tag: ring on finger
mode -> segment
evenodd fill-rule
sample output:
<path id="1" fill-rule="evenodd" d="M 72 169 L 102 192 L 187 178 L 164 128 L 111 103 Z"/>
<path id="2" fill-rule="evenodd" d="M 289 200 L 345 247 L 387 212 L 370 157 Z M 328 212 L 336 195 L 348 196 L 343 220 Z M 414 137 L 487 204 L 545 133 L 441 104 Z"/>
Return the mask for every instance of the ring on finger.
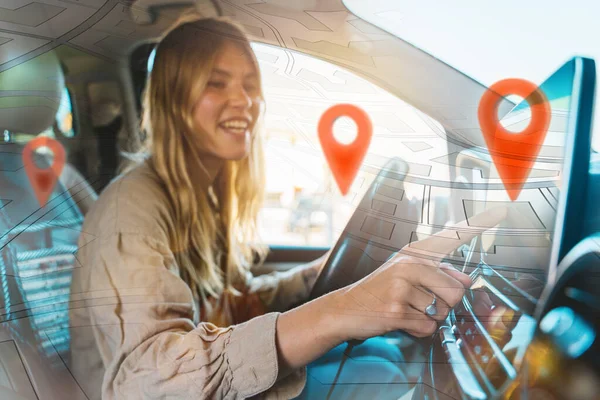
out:
<path id="1" fill-rule="evenodd" d="M 431 293 L 433 297 L 432 303 L 428 305 L 425 309 L 425 314 L 431 317 L 435 316 L 438 312 L 437 307 L 436 305 L 437 301 L 436 297 L 434 293 Z"/>

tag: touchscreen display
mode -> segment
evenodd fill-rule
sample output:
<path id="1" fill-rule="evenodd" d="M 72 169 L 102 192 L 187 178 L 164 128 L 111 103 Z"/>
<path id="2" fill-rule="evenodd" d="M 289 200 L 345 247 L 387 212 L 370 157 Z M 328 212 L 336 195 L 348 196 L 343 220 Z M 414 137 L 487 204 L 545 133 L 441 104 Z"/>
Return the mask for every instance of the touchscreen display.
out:
<path id="1" fill-rule="evenodd" d="M 498 175 L 492 164 L 486 187 L 470 199 L 463 199 L 465 213 L 469 216 L 497 206 L 508 207 L 508 217 L 495 227 L 484 232 L 463 249 L 470 262 L 463 265 L 463 271 L 470 272 L 474 283 L 461 303 L 454 311 L 454 323 L 462 344 L 461 349 L 466 359 L 472 362 L 483 387 L 499 390 L 507 380 L 516 376 L 516 371 L 535 330 L 534 309 L 547 281 L 552 239 L 562 172 L 563 152 L 569 117 L 568 113 L 573 79 L 574 64 L 568 63 L 540 86 L 549 101 L 552 114 L 550 127 L 537 160 L 521 193 L 515 202 L 509 200 L 506 191 L 496 188 L 493 177 Z M 528 124 L 531 115 L 527 102 L 521 102 L 502 121 L 504 126 L 517 132 L 522 131 Z"/>

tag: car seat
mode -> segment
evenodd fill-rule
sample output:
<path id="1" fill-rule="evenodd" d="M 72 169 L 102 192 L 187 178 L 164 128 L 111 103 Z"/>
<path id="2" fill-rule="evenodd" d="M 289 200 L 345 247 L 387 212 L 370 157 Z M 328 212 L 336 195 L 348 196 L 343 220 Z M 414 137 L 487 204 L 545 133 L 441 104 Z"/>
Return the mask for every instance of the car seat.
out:
<path id="1" fill-rule="evenodd" d="M 15 143 L 0 144 L 0 268 L 0 390 L 3 398 L 85 399 L 86 395 L 72 375 L 67 365 L 69 349 L 69 324 L 68 315 L 71 274 L 74 268 L 79 268 L 76 255 L 79 239 L 86 243 L 86 235 L 80 231 L 84 213 L 97 197 L 92 188 L 73 167 L 66 165 L 47 203 L 40 206 L 23 167 L 21 152 L 24 145 Z M 17 109 L 10 112 L 0 108 L 0 127 L 6 131 L 36 135 L 52 126 L 58 105 L 47 101 L 38 107 L 35 93 L 31 95 L 25 93 Z M 59 99 L 63 80 L 58 60 L 49 52 L 31 61 L 27 74 L 36 73 L 50 81 L 44 88 L 51 92 L 43 95 Z M 39 156 L 36 162 L 42 168 L 51 162 L 46 156 Z M 23 119 L 23 112 L 30 112 L 29 117 Z M 4 87 L 0 79 L 0 93 Z"/>

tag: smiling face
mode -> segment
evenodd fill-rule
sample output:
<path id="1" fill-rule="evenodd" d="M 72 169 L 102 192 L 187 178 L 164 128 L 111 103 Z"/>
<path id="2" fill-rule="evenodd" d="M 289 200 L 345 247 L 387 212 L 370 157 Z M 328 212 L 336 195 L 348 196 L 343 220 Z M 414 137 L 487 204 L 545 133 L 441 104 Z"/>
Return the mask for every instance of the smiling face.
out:
<path id="1" fill-rule="evenodd" d="M 194 140 L 203 158 L 209 157 L 220 160 L 239 160 L 247 156 L 250 150 L 252 132 L 260 111 L 262 101 L 258 74 L 251 57 L 243 47 L 231 41 L 227 41 L 218 52 L 214 61 L 213 67 L 204 90 L 193 109 L 193 117 L 196 128 Z"/>

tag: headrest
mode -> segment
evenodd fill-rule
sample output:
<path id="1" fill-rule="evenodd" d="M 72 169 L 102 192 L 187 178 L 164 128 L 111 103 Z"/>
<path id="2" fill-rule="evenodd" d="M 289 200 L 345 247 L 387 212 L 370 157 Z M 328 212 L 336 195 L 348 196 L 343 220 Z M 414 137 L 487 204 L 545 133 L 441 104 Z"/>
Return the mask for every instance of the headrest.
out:
<path id="1" fill-rule="evenodd" d="M 52 126 L 58 109 L 64 88 L 64 79 L 58 58 L 54 52 L 48 52 L 17 65 L 0 73 L 0 134 L 5 130 L 15 133 L 22 133 L 37 134 Z"/>

